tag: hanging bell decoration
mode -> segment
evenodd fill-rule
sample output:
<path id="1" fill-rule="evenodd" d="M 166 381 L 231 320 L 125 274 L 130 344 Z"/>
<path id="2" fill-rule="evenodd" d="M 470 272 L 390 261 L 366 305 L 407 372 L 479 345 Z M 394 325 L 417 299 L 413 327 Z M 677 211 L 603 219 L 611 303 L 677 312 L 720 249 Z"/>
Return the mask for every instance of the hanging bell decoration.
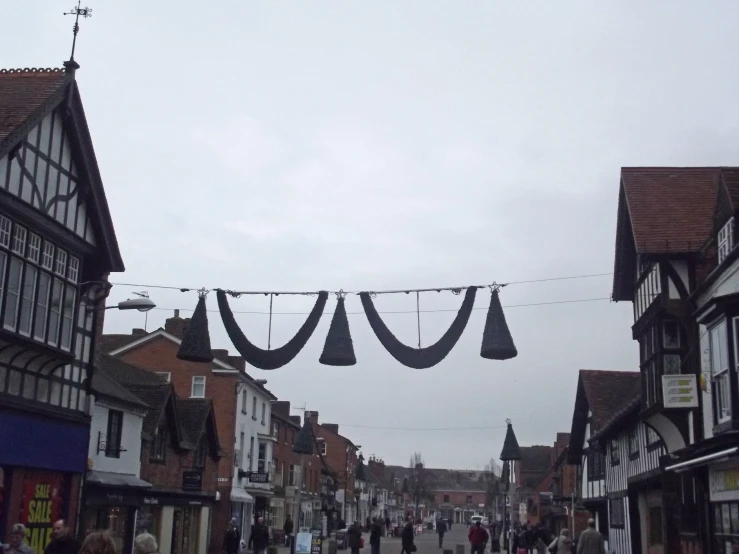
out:
<path id="1" fill-rule="evenodd" d="M 211 348 L 207 315 L 205 298 L 206 292 L 200 291 L 197 305 L 192 317 L 189 322 L 186 329 L 179 349 L 177 355 L 179 359 L 192 362 L 207 363 L 212 362 L 214 358 Z"/>
<path id="2" fill-rule="evenodd" d="M 506 322 L 505 317 L 499 297 L 499 290 L 496 288 L 492 288 L 491 299 L 483 335 L 481 350 L 481 357 L 488 359 L 499 360 L 506 360 L 516 357 L 518 353 Z"/>
<path id="3" fill-rule="evenodd" d="M 295 438 L 292 450 L 294 454 L 305 455 L 314 455 L 314 446 L 315 440 L 313 430 L 310 421 L 310 417 L 306 415 L 303 426 L 297 437 Z"/>
<path id="4" fill-rule="evenodd" d="M 351 366 L 356 364 L 356 360 L 345 307 L 345 297 L 340 291 L 337 305 L 330 326 L 321 357 L 319 358 L 319 362 L 324 365 L 335 366 Z"/>

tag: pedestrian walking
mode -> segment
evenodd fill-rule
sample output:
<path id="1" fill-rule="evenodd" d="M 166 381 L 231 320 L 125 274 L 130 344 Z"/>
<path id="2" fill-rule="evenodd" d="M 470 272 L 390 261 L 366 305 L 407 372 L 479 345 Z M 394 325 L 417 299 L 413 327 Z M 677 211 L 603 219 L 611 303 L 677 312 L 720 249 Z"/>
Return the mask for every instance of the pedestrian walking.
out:
<path id="1" fill-rule="evenodd" d="M 236 525 L 236 518 L 232 518 L 228 525 L 225 536 L 224 537 L 222 550 L 226 554 L 238 554 L 240 545 L 241 536 L 238 528 Z"/>
<path id="2" fill-rule="evenodd" d="M 352 554 L 358 554 L 361 548 L 362 544 L 362 531 L 359 523 L 360 522 L 356 521 L 350 525 L 347 531 L 347 537 L 348 545 L 350 549 Z"/>
<path id="3" fill-rule="evenodd" d="M 6 554 L 35 554 L 33 548 L 23 542 L 27 532 L 26 527 L 20 523 L 16 523 L 11 528 L 9 536 L 9 542 L 2 546 Z"/>
<path id="4" fill-rule="evenodd" d="M 134 548 L 135 554 L 157 554 L 158 550 L 158 545 L 154 536 L 148 533 L 142 533 L 135 537 L 134 542 Z"/>
<path id="5" fill-rule="evenodd" d="M 82 543 L 79 554 L 116 554 L 116 548 L 112 537 L 108 531 L 97 531 L 89 534 Z"/>
<path id="6" fill-rule="evenodd" d="M 402 546 L 401 550 L 401 554 L 410 554 L 415 553 L 417 549 L 414 543 L 414 537 L 415 535 L 412 520 L 408 520 L 401 534 L 401 542 Z"/>
<path id="7" fill-rule="evenodd" d="M 549 546 L 549 552 L 552 554 L 572 554 L 572 546 L 573 542 L 570 535 L 570 531 L 564 527 L 560 532 L 560 534 Z"/>
<path id="8" fill-rule="evenodd" d="M 604 538 L 600 532 L 595 527 L 595 519 L 589 519 L 587 529 L 580 534 L 577 546 L 577 554 L 605 554 L 605 549 Z"/>
<path id="9" fill-rule="evenodd" d="M 437 521 L 436 527 L 439 538 L 439 548 L 443 548 L 443 542 L 444 536 L 447 530 L 446 521 L 440 517 Z"/>
<path id="10" fill-rule="evenodd" d="M 52 539 L 44 550 L 44 554 L 79 554 L 81 544 L 76 538 L 69 534 L 69 528 L 65 520 L 61 519 L 54 523 L 52 530 Z"/>
<path id="11" fill-rule="evenodd" d="M 247 548 L 252 550 L 256 554 L 265 554 L 268 546 L 269 546 L 269 530 L 266 525 L 264 525 L 263 519 L 260 515 L 256 520 L 255 524 L 252 527 L 247 546 Z"/>
<path id="12" fill-rule="evenodd" d="M 392 536 L 392 526 L 391 521 L 389 517 L 385 517 L 385 524 L 387 536 L 390 537 Z"/>
<path id="13" fill-rule="evenodd" d="M 372 521 L 370 528 L 370 538 L 369 540 L 371 548 L 371 554 L 380 554 L 380 545 L 382 533 L 382 526 L 381 521 L 383 520 L 375 517 Z"/>
<path id="14" fill-rule="evenodd" d="M 284 523 L 283 530 L 285 534 L 285 544 L 287 547 L 291 547 L 293 530 L 294 530 L 294 524 L 292 519 L 290 515 L 288 514 Z"/>
<path id="15" fill-rule="evenodd" d="M 481 525 L 481 521 L 476 521 L 474 525 L 471 528 L 468 534 L 468 538 L 471 545 L 471 554 L 475 554 L 477 551 L 480 554 L 484 554 L 486 545 L 489 539 L 489 534 Z"/>

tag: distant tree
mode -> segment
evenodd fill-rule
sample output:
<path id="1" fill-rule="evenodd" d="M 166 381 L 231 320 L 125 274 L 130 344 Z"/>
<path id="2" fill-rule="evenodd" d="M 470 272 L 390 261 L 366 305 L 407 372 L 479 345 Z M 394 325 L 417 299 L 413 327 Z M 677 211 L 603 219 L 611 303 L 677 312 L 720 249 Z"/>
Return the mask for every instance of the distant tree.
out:
<path id="1" fill-rule="evenodd" d="M 480 477 L 485 488 L 486 496 L 486 505 L 492 508 L 497 502 L 503 491 L 501 486 L 499 465 L 491 458 L 490 462 L 485 465 L 484 471 Z"/>
<path id="2" fill-rule="evenodd" d="M 409 466 L 409 474 L 406 483 L 408 493 L 413 496 L 415 507 L 415 517 L 419 516 L 419 504 L 428 497 L 429 489 L 428 491 L 427 476 L 422 455 L 420 452 L 414 452 L 410 459 Z"/>

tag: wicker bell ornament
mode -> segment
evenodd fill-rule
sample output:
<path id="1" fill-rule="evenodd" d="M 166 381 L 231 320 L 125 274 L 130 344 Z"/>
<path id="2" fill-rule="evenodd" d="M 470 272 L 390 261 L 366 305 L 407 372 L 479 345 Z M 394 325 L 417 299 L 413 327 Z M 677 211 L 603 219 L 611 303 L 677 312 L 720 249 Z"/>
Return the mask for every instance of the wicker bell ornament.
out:
<path id="1" fill-rule="evenodd" d="M 214 357 L 211 348 L 207 315 L 205 297 L 205 293 L 200 293 L 197 305 L 192 317 L 189 322 L 186 329 L 179 349 L 177 354 L 177 358 L 187 361 L 193 362 L 208 363 L 213 361 Z"/>
<path id="2" fill-rule="evenodd" d="M 345 297 L 340 293 L 335 311 L 330 326 L 327 336 L 322 354 L 319 361 L 322 365 L 339 366 L 351 366 L 356 364 L 356 360 L 345 307 Z"/>
<path id="3" fill-rule="evenodd" d="M 483 335 L 481 350 L 481 357 L 488 359 L 499 360 L 505 360 L 513 358 L 517 356 L 517 351 L 505 319 L 505 317 L 499 297 L 499 290 L 496 288 L 492 288 L 491 299 Z"/>

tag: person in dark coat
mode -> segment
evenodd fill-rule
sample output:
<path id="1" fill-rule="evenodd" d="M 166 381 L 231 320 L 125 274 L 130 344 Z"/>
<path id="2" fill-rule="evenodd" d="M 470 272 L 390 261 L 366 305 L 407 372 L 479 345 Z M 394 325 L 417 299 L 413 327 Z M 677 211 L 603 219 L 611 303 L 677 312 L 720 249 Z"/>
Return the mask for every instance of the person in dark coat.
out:
<path id="1" fill-rule="evenodd" d="M 350 525 L 347 531 L 347 537 L 348 545 L 350 549 L 352 554 L 358 554 L 360 550 L 361 546 L 362 532 L 359 522 L 355 521 L 352 525 Z"/>
<path id="2" fill-rule="evenodd" d="M 411 554 L 416 551 L 416 547 L 414 543 L 414 534 L 413 523 L 412 521 L 408 521 L 402 531 L 401 536 L 401 542 L 402 546 L 401 550 L 401 554 Z"/>
<path id="3" fill-rule="evenodd" d="M 52 533 L 52 539 L 45 549 L 44 554 L 78 554 L 81 548 L 81 543 L 74 537 L 69 534 L 69 528 L 65 520 L 61 519 L 54 523 Z"/>
<path id="4" fill-rule="evenodd" d="M 444 519 L 441 518 L 437 520 L 436 529 L 438 534 L 439 540 L 439 548 L 443 548 L 443 539 L 445 534 L 447 530 L 447 526 Z"/>
<path id="5" fill-rule="evenodd" d="M 382 533 L 382 528 L 381 519 L 373 518 L 372 523 L 370 527 L 370 536 L 369 540 L 371 548 L 371 554 L 380 554 L 380 545 Z"/>
<path id="6" fill-rule="evenodd" d="M 385 525 L 387 536 L 391 536 L 392 531 L 392 527 L 390 518 L 386 516 L 385 521 Z"/>
<path id="7" fill-rule="evenodd" d="M 223 551 L 227 554 L 238 554 L 241 538 L 240 533 L 236 525 L 236 520 L 234 517 L 230 522 L 223 541 Z"/>
<path id="8" fill-rule="evenodd" d="M 263 518 L 261 516 L 256 519 L 256 523 L 252 526 L 247 548 L 252 549 L 255 554 L 262 554 L 266 553 L 267 548 L 269 545 L 269 531 L 267 527 L 263 522 Z"/>
<path id="9" fill-rule="evenodd" d="M 294 529 L 294 523 L 290 515 L 287 515 L 283 528 L 285 535 L 286 541 L 286 546 L 290 547 L 291 545 L 292 536 Z"/>

